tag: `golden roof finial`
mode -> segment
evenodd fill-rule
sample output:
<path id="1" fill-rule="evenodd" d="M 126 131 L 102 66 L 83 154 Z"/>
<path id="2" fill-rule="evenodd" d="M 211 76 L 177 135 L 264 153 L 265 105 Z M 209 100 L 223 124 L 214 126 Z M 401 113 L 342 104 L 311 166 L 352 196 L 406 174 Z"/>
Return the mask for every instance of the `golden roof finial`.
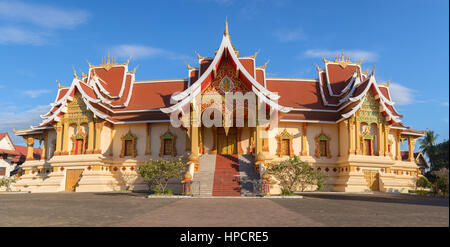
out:
<path id="1" fill-rule="evenodd" d="M 61 87 L 60 81 L 59 83 L 58 80 L 56 80 L 58 87 L 59 90 Z"/>
<path id="2" fill-rule="evenodd" d="M 224 34 L 225 36 L 229 36 L 229 32 L 228 27 L 227 17 L 226 16 L 225 25 L 225 29 Z"/>
<path id="3" fill-rule="evenodd" d="M 204 59 L 206 58 L 202 56 L 199 56 L 201 55 L 197 52 L 195 52 L 199 60 Z"/>
<path id="4" fill-rule="evenodd" d="M 371 75 L 373 76 L 375 71 L 375 65 L 374 63 Z"/>
<path id="5" fill-rule="evenodd" d="M 318 72 L 322 72 L 323 71 L 316 63 L 315 65 Z"/>
<path id="6" fill-rule="evenodd" d="M 72 65 L 74 73 L 74 77 L 76 78 L 80 78 L 77 76 L 77 73 L 75 67 Z"/>
<path id="7" fill-rule="evenodd" d="M 130 72 L 128 73 L 135 74 L 137 69 L 139 66 L 138 64 L 132 71 L 128 71 Z"/>

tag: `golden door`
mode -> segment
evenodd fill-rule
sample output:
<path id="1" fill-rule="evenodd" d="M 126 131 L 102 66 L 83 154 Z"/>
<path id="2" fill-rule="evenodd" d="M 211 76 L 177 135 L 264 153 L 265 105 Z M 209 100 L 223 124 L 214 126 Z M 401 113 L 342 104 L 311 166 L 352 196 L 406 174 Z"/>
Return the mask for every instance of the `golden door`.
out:
<path id="1" fill-rule="evenodd" d="M 379 175 L 378 171 L 368 170 L 364 170 L 364 176 L 368 184 L 369 189 L 372 191 L 379 191 Z"/>
<path id="2" fill-rule="evenodd" d="M 227 136 L 225 133 L 225 131 L 223 128 L 219 128 L 217 132 L 217 141 L 218 153 L 221 154 L 237 154 L 237 129 L 235 128 L 230 128 Z"/>
<path id="3" fill-rule="evenodd" d="M 65 186 L 66 191 L 75 191 L 75 189 L 81 177 L 82 171 L 83 173 L 83 169 L 68 169 L 66 175 L 66 188 Z"/>

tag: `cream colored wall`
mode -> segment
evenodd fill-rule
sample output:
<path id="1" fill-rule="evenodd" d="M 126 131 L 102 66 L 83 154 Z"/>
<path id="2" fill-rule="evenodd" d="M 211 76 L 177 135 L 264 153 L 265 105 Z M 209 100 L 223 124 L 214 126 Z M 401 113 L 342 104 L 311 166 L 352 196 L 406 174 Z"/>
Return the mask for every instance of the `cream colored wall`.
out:
<path id="1" fill-rule="evenodd" d="M 101 143 L 100 147 L 102 154 L 107 155 L 109 155 L 109 153 L 111 145 L 110 143 L 111 129 L 109 126 L 104 125 L 102 130 L 101 133 Z"/>
<path id="2" fill-rule="evenodd" d="M 308 152 L 310 156 L 314 156 L 315 150 L 315 140 L 314 140 L 322 131 L 323 129 L 323 133 L 330 138 L 329 148 L 330 148 L 331 157 L 333 158 L 337 156 L 338 154 L 338 146 L 337 125 L 335 124 L 316 124 L 308 123 L 307 128 L 307 135 L 308 147 L 309 151 Z"/>
<path id="3" fill-rule="evenodd" d="M 301 148 L 302 143 L 301 138 L 302 134 L 301 131 L 302 127 L 302 123 L 279 123 L 277 129 L 270 130 L 270 135 L 271 133 L 272 138 L 269 138 L 269 150 L 271 154 L 276 155 L 278 144 L 277 139 L 274 137 L 281 133 L 286 129 L 288 133 L 294 137 L 293 140 L 293 150 L 294 154 L 299 156 L 301 153 Z"/>
<path id="4" fill-rule="evenodd" d="M 184 130 L 180 128 L 175 128 L 170 125 L 170 123 L 153 123 L 151 129 L 151 147 L 152 157 L 157 158 L 159 158 L 159 156 L 161 145 L 160 136 L 161 136 L 167 131 L 168 127 L 172 133 L 177 136 L 176 142 L 176 146 L 177 156 L 182 156 L 185 154 L 186 144 L 185 145 L 186 139 L 186 135 L 185 130 Z M 144 152 L 145 150 L 145 144 L 144 146 Z"/>

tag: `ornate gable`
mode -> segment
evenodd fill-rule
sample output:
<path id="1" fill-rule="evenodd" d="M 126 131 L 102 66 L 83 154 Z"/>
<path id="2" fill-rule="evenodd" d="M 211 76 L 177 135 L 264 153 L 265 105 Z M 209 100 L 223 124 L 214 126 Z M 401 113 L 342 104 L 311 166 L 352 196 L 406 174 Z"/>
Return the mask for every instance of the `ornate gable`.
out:
<path id="1" fill-rule="evenodd" d="M 370 89 L 364 97 L 364 101 L 361 107 L 358 111 L 358 115 L 359 119 L 360 122 L 364 122 L 368 124 L 375 123 L 383 123 L 385 122 L 385 118 L 383 114 L 380 110 L 380 105 L 379 100 L 375 98 L 374 94 Z"/>

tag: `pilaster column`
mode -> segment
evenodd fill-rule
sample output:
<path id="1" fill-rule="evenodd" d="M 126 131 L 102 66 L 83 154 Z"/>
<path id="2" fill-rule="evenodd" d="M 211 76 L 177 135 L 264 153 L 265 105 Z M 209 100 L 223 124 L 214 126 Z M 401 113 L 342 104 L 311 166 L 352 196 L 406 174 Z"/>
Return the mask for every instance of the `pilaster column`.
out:
<path id="1" fill-rule="evenodd" d="M 383 124 L 382 126 L 379 122 L 377 125 L 377 148 L 378 150 L 377 155 L 380 156 L 384 153 L 383 143 L 382 140 L 384 139 L 382 134 L 383 132 Z"/>
<path id="2" fill-rule="evenodd" d="M 195 172 L 197 172 L 198 171 L 199 157 L 198 158 L 199 152 L 199 143 L 198 138 L 199 134 L 198 131 L 198 127 L 194 126 L 191 126 L 191 153 L 189 157 L 189 161 L 187 162 L 188 166 L 190 164 L 195 164 Z"/>
<path id="3" fill-rule="evenodd" d="M 27 154 L 26 159 L 27 161 L 32 160 L 34 160 L 34 141 L 35 141 L 33 137 L 29 137 L 29 135 L 26 139 L 27 149 Z"/>
<path id="4" fill-rule="evenodd" d="M 414 151 L 416 140 L 416 139 L 410 136 L 408 136 L 408 161 L 414 161 Z"/>
<path id="5" fill-rule="evenodd" d="M 348 120 L 348 127 L 349 145 L 349 154 L 354 154 L 355 150 L 355 134 L 353 117 L 349 119 Z"/>
<path id="6" fill-rule="evenodd" d="M 384 142 L 384 155 L 387 156 L 388 154 L 388 139 L 389 133 L 388 126 L 385 124 L 381 125 L 383 126 L 383 130 L 384 136 L 383 134 Z"/>
<path id="7" fill-rule="evenodd" d="M 307 123 L 303 122 L 305 123 L 302 123 L 302 130 L 301 141 L 302 146 L 301 153 L 302 156 L 306 156 L 308 155 L 307 148 L 307 135 L 306 137 L 307 131 Z"/>
<path id="8" fill-rule="evenodd" d="M 111 125 L 110 130 L 110 144 L 109 155 L 112 156 L 113 156 L 113 146 L 114 148 L 113 144 L 115 132 L 114 125 Z"/>
<path id="9" fill-rule="evenodd" d="M 46 131 L 43 136 L 43 144 L 42 149 L 41 160 L 46 160 L 46 155 L 47 157 L 46 153 L 48 148 L 47 149 L 48 141 L 48 134 Z"/>
<path id="10" fill-rule="evenodd" d="M 69 130 L 69 124 L 66 120 L 63 124 L 63 129 L 62 150 L 62 155 L 68 155 L 68 144 L 69 138 L 68 134 Z"/>
<path id="11" fill-rule="evenodd" d="M 103 128 L 104 122 L 99 122 L 101 123 L 95 123 L 95 148 L 94 153 L 100 154 L 101 152 L 101 133 Z"/>
<path id="12" fill-rule="evenodd" d="M 399 130 L 397 131 L 396 142 L 396 160 L 401 160 L 401 154 L 400 150 L 401 146 L 400 144 L 401 140 L 401 131 Z"/>
<path id="13" fill-rule="evenodd" d="M 54 155 L 56 156 L 61 154 L 61 150 L 62 130 L 61 121 L 54 125 L 54 126 L 56 133 L 56 145 L 53 156 Z"/>
<path id="14" fill-rule="evenodd" d="M 145 155 L 151 155 L 151 125 L 152 124 L 148 123 L 146 125 L 146 148 Z"/>
<path id="15" fill-rule="evenodd" d="M 86 151 L 87 154 L 92 154 L 94 150 L 94 138 L 95 134 L 94 125 L 94 121 L 90 121 L 88 125 L 88 147 Z"/>
<path id="16" fill-rule="evenodd" d="M 361 154 L 361 147 L 360 140 L 361 142 L 360 135 L 361 135 L 360 130 L 360 121 L 358 120 L 358 116 L 357 114 L 355 121 L 355 145 L 356 143 L 355 152 L 357 154 Z"/>

